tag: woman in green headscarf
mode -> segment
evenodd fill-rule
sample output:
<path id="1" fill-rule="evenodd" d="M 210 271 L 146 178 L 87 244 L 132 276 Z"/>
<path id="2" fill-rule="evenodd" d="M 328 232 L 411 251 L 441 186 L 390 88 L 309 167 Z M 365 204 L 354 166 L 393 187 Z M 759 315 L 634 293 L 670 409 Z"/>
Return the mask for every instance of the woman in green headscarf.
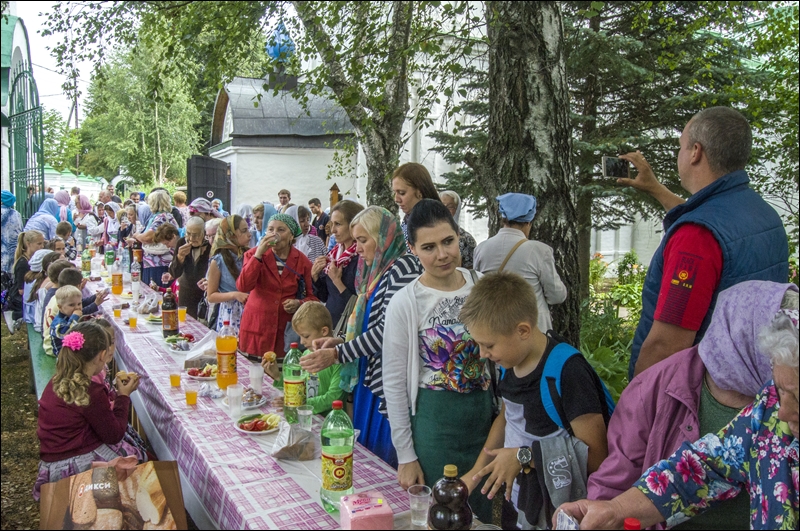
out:
<path id="1" fill-rule="evenodd" d="M 384 327 L 385 309 L 394 294 L 421 274 L 422 269 L 414 256 L 406 253 L 405 239 L 398 218 L 386 209 L 376 206 L 372 206 L 360 212 L 352 221 L 350 227 L 360 257 L 356 276 L 357 302 L 348 322 L 345 342 L 333 339 L 316 346 L 318 350 L 303 357 L 300 363 L 306 371 L 317 372 L 336 363 L 358 363 L 357 381 L 346 381 L 344 366 L 341 374 L 343 384 L 349 384 L 354 393 L 353 419 L 355 427 L 361 431 L 358 441 L 392 466 L 397 467 L 397 456 L 391 441 L 391 434 L 383 398 L 382 367 L 382 344 Z"/>
<path id="2" fill-rule="evenodd" d="M 266 352 L 275 352 L 278 359 L 282 359 L 289 345 L 284 345 L 284 333 L 294 314 L 303 302 L 317 300 L 312 291 L 311 264 L 307 257 L 293 246 L 294 239 L 303 232 L 292 217 L 285 214 L 275 214 L 269 220 L 266 232 L 255 247 L 244 253 L 244 265 L 236 283 L 238 291 L 249 294 L 240 323 L 239 348 L 253 361 L 260 361 Z"/>

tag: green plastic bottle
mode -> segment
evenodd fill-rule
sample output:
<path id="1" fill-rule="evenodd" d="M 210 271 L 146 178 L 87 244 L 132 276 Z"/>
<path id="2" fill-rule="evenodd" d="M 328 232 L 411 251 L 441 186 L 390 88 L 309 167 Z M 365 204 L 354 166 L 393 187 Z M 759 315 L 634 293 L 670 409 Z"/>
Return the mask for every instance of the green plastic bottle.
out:
<path id="1" fill-rule="evenodd" d="M 349 417 L 343 409 L 343 403 L 340 399 L 332 403 L 332 410 L 327 416 L 323 423 L 321 431 L 322 469 L 322 485 L 320 490 L 322 505 L 328 513 L 338 512 L 340 498 L 354 492 L 353 485 L 353 463 L 354 433 L 353 425 Z"/>
<path id="2" fill-rule="evenodd" d="M 291 343 L 290 348 L 285 357 L 283 367 L 284 407 L 284 417 L 289 424 L 293 424 L 298 423 L 298 419 L 297 408 L 306 404 L 306 381 L 307 375 L 300 365 L 300 360 L 302 354 L 298 347 L 298 343 Z"/>

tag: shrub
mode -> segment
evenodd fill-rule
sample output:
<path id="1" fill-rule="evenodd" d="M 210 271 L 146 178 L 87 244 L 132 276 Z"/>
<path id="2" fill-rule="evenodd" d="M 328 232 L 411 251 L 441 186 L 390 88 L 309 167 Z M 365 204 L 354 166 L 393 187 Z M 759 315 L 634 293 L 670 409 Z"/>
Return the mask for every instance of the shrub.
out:
<path id="1" fill-rule="evenodd" d="M 593 288 L 595 293 L 600 292 L 601 291 L 606 272 L 607 272 L 609 265 L 604 259 L 603 255 L 597 252 L 590 261 L 589 268 L 589 284 L 591 288 Z"/>
<path id="2" fill-rule="evenodd" d="M 618 400 L 620 394 L 628 384 L 627 373 L 633 336 L 638 319 L 634 321 L 630 318 L 619 318 L 618 308 L 614 301 L 610 299 L 602 300 L 587 300 L 582 304 L 581 317 L 580 350 L 607 386 L 614 399 Z"/>
<path id="3" fill-rule="evenodd" d="M 617 278 L 619 284 L 628 284 L 643 283 L 646 273 L 647 268 L 640 263 L 638 256 L 635 250 L 631 250 L 623 256 L 617 266 Z"/>

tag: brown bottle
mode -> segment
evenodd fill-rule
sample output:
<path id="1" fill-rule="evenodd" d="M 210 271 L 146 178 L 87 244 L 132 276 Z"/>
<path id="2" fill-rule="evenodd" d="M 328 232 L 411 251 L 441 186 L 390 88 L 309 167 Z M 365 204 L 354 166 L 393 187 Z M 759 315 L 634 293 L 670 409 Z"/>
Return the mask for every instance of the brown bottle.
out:
<path id="1" fill-rule="evenodd" d="M 469 492 L 467 485 L 458 478 L 458 468 L 454 465 L 445 465 L 444 470 L 444 477 L 436 482 L 432 490 L 434 504 L 429 511 L 428 524 L 431 529 L 442 530 L 470 530 L 473 518 L 471 507 L 468 502 Z"/>
<path id="2" fill-rule="evenodd" d="M 162 309 L 162 328 L 163 336 L 167 337 L 179 334 L 179 322 L 177 302 L 172 292 L 171 288 L 168 288 L 163 298 Z"/>
<path id="3" fill-rule="evenodd" d="M 134 262 L 138 262 L 141 268 L 143 268 L 143 250 L 142 243 L 135 239 L 131 249 L 131 264 Z"/>

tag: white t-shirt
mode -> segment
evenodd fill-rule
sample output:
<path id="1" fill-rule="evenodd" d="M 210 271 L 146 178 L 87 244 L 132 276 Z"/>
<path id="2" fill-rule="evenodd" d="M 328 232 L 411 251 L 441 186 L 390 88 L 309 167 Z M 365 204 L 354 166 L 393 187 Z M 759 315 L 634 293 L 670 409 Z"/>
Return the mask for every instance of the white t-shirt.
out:
<path id="1" fill-rule="evenodd" d="M 419 319 L 419 328 L 418 332 L 420 361 L 419 376 L 419 387 L 434 390 L 444 390 L 465 393 L 475 390 L 486 390 L 489 385 L 488 373 L 483 362 L 480 358 L 478 347 L 458 318 L 460 312 L 473 286 L 471 275 L 467 272 L 465 276 L 466 284 L 456 291 L 448 292 L 427 287 L 418 281 L 414 287 L 414 291 Z"/>

